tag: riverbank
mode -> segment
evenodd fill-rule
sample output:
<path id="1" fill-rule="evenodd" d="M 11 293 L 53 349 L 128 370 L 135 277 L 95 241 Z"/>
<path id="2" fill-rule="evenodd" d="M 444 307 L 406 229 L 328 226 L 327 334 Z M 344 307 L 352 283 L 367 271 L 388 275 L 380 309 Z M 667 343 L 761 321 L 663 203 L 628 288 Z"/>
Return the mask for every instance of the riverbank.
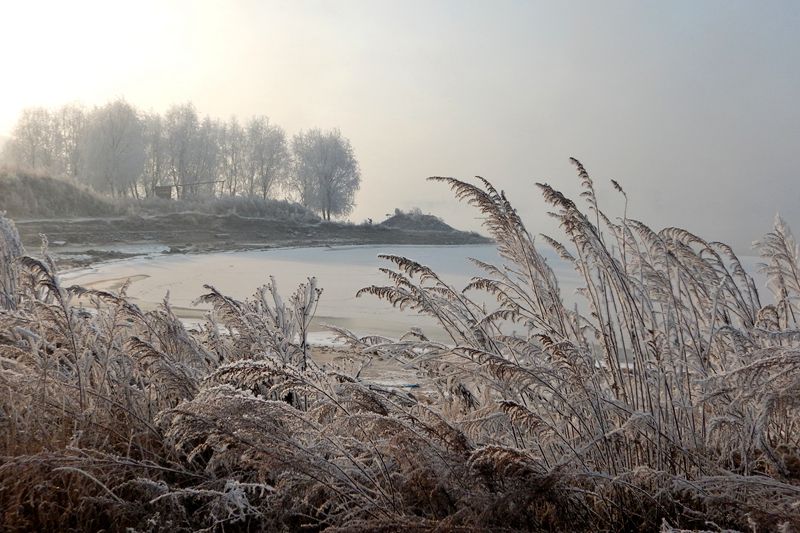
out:
<path id="1" fill-rule="evenodd" d="M 24 245 L 30 250 L 36 250 L 42 241 L 40 235 L 46 235 L 59 266 L 66 268 L 85 266 L 111 259 L 119 259 L 156 252 L 171 253 L 202 253 L 237 250 L 252 250 L 303 246 L 308 247 L 352 245 L 444 245 L 485 244 L 493 241 L 477 233 L 454 230 L 420 230 L 404 228 L 393 228 L 378 224 L 351 224 L 331 222 L 303 222 L 268 218 L 246 217 L 235 214 L 173 213 L 163 215 L 112 217 L 18 220 L 16 225 Z"/>

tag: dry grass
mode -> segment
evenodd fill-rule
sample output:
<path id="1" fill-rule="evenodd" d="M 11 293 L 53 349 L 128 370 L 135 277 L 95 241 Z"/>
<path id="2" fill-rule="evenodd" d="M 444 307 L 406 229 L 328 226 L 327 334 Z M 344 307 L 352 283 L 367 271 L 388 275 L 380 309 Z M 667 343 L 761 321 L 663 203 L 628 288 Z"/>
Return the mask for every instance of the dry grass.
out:
<path id="1" fill-rule="evenodd" d="M 304 335 L 320 294 L 312 279 L 283 302 L 273 282 L 242 303 L 210 289 L 202 298 L 214 308 L 200 331 L 187 332 L 165 303 L 159 311 L 144 313 L 119 295 L 62 286 L 51 263 L 22 258 L 13 263 L 16 280 L 0 318 L 0 511 L 5 529 L 220 530 L 539 530 L 797 530 L 800 519 L 800 335 L 797 324 L 800 283 L 797 246 L 781 222 L 759 245 L 776 303 L 764 305 L 754 284 L 731 249 L 674 227 L 657 232 L 625 216 L 614 222 L 599 208 L 588 172 L 575 160 L 587 204 L 586 211 L 547 185 L 539 185 L 567 236 L 565 243 L 544 237 L 582 276 L 586 312 L 565 306 L 556 277 L 506 197 L 483 179 L 478 185 L 437 177 L 483 213 L 505 263 L 491 266 L 464 291 L 450 287 L 431 270 L 407 258 L 389 256 L 388 286 L 363 289 L 398 306 L 435 316 L 452 339 L 447 345 L 430 341 L 418 330 L 398 340 L 339 333 L 357 359 L 392 358 L 423 374 L 436 393 L 416 396 L 364 380 L 359 368 L 320 367 L 309 356 Z M 497 306 L 489 309 L 471 297 L 474 291 L 495 295 Z M 0 225 L 6 242 L 15 242 L 11 225 Z"/>
<path id="2" fill-rule="evenodd" d="M 139 199 L 129 198 L 110 198 L 99 195 L 87 187 L 67 178 L 59 179 L 34 173 L 0 167 L 0 212 L 5 211 L 7 216 L 18 219 L 45 219 L 56 218 L 160 215 L 178 213 L 198 213 L 220 215 L 234 214 L 245 217 L 292 221 L 301 224 L 315 224 L 320 222 L 320 218 L 301 205 L 284 200 L 266 199 L 239 196 L 235 197 L 228 196 L 169 200 L 152 197 Z"/>
<path id="3" fill-rule="evenodd" d="M 65 178 L 59 179 L 31 172 L 0 167 L 0 211 L 5 211 L 8 216 L 18 219 L 26 218 L 30 219 L 45 218 L 107 216 L 119 214 L 118 209 L 111 202 L 97 194 L 87 187 Z"/>

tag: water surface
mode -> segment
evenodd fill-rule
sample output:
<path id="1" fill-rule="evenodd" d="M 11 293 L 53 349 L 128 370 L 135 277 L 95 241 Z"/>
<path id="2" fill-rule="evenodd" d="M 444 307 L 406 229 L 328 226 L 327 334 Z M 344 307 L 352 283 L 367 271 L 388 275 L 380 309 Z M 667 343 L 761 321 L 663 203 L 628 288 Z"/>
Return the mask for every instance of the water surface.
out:
<path id="1" fill-rule="evenodd" d="M 391 263 L 377 258 L 379 254 L 402 255 L 432 268 L 446 282 L 458 289 L 463 288 L 472 277 L 481 273 L 480 269 L 469 261 L 470 257 L 498 265 L 502 263 L 494 245 L 430 246 L 409 246 L 389 245 L 303 248 L 179 255 L 159 254 L 98 264 L 93 267 L 69 272 L 62 276 L 67 282 L 102 289 L 118 290 L 127 280 L 130 284 L 127 294 L 144 309 L 156 307 L 169 292 L 169 299 L 179 316 L 188 320 L 201 319 L 208 307 L 192 303 L 204 292 L 203 284 L 211 284 L 226 295 L 239 299 L 248 297 L 273 276 L 283 297 L 287 298 L 299 284 L 314 275 L 323 291 L 314 325 L 318 332 L 324 323 L 345 327 L 359 334 L 374 334 L 398 337 L 413 327 L 420 327 L 432 338 L 446 340 L 432 318 L 418 316 L 412 311 L 401 311 L 371 295 L 356 298 L 356 292 L 365 286 L 389 284 L 387 276 L 379 271 L 379 267 L 391 267 Z M 582 283 L 573 269 L 545 248 L 543 253 L 558 277 L 562 295 L 569 305 L 574 305 L 577 299 L 575 291 Z M 764 277 L 756 274 L 756 258 L 742 258 L 746 270 L 755 275 L 760 291 L 764 284 Z"/>

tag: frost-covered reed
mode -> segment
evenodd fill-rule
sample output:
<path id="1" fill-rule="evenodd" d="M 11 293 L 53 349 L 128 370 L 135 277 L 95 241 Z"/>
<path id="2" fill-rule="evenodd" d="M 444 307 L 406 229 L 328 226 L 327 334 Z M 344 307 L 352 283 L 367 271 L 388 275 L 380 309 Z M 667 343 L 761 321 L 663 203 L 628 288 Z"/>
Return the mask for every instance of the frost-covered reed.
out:
<path id="1" fill-rule="evenodd" d="M 506 196 L 481 178 L 477 185 L 450 178 L 435 178 L 480 210 L 504 262 L 478 265 L 486 272 L 463 289 L 451 287 L 431 269 L 408 258 L 387 255 L 387 285 L 362 290 L 403 308 L 435 317 L 450 337 L 450 343 L 433 342 L 418 328 L 398 340 L 337 331 L 356 363 L 352 368 L 319 365 L 311 358 L 305 335 L 320 294 L 312 278 L 284 302 L 272 282 L 246 301 L 236 301 L 209 287 L 203 298 L 213 309 L 198 331 L 187 331 L 165 302 L 158 311 L 143 312 L 121 295 L 62 286 L 51 262 L 25 258 L 16 260 L 15 308 L 0 312 L 0 516 L 8 529 L 265 530 L 639 530 L 796 530 L 800 521 L 800 336 L 797 325 L 800 279 L 797 246 L 782 221 L 758 245 L 775 303 L 767 303 L 731 248 L 676 227 L 655 231 L 625 215 L 613 220 L 599 206 L 589 173 L 575 160 L 583 190 L 583 208 L 548 185 L 538 185 L 565 233 L 565 240 L 541 237 L 582 275 L 584 307 L 566 307 L 555 275 Z M 419 375 L 427 387 L 414 393 L 382 386 L 362 377 L 361 367 L 376 358 L 390 358 Z M 485 293 L 493 294 L 496 305 L 487 308 Z"/>
<path id="2" fill-rule="evenodd" d="M 21 257 L 24 253 L 24 249 L 13 221 L 5 217 L 5 213 L 0 212 L 0 310 L 5 309 L 12 310 L 16 307 L 17 299 L 17 268 L 15 263 L 17 258 Z"/>

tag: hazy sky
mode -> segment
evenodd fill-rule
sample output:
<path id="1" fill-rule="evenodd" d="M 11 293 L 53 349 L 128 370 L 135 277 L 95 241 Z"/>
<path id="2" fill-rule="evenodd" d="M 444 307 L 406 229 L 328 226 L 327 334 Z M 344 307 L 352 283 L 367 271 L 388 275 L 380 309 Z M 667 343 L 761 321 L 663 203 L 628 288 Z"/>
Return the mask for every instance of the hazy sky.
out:
<path id="1" fill-rule="evenodd" d="M 553 231 L 533 182 L 544 181 L 573 194 L 577 183 L 567 158 L 574 155 L 584 161 L 611 207 L 616 206 L 607 181 L 615 177 L 629 193 L 631 214 L 657 226 L 682 225 L 711 238 L 728 240 L 741 247 L 768 230 L 777 210 L 800 232 L 800 175 L 795 157 L 800 149 L 800 1 L 577 2 L 423 1 L 211 1 L 48 2 L 0 0 L 0 135 L 9 133 L 22 107 L 38 105 L 53 107 L 76 100 L 90 107 L 120 96 L 142 109 L 163 112 L 170 104 L 192 101 L 201 113 L 221 117 L 267 114 L 291 134 L 308 127 L 339 127 L 352 142 L 362 166 L 363 182 L 353 220 L 379 219 L 393 207 L 419 206 L 460 226 L 477 227 L 472 210 L 457 206 L 441 185 L 423 182 L 428 175 L 485 176 L 507 191 L 533 231 Z"/>

